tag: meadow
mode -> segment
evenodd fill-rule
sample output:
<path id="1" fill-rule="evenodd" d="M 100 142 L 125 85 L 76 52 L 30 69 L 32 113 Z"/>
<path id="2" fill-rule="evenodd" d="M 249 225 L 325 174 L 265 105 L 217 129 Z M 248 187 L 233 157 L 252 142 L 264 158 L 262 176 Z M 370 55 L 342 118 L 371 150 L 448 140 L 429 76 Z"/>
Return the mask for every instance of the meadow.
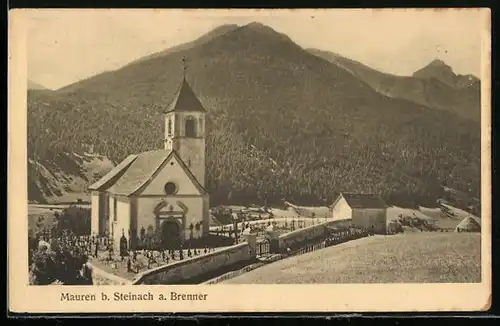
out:
<path id="1" fill-rule="evenodd" d="M 90 205 L 86 204 L 59 204 L 55 205 L 33 204 L 28 204 L 28 229 L 34 231 L 41 229 L 48 228 L 52 227 L 57 221 L 55 217 L 55 212 L 60 213 L 66 208 L 72 206 L 76 206 L 84 208 L 90 208 Z"/>
<path id="2" fill-rule="evenodd" d="M 481 237 L 480 233 L 430 232 L 420 232 L 416 233 L 402 234 L 390 236 L 376 236 L 355 240 L 335 246 L 278 261 L 224 282 L 228 284 L 296 284 L 373 283 L 460 283 L 481 281 Z"/>

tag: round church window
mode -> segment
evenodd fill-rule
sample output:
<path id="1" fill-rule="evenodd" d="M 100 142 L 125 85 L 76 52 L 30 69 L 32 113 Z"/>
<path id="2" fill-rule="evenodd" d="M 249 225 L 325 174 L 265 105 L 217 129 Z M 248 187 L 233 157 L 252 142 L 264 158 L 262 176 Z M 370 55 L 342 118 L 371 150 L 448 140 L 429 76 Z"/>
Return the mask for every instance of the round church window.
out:
<path id="1" fill-rule="evenodd" d="M 167 182 L 165 185 L 164 189 L 166 194 L 168 195 L 172 195 L 176 193 L 177 191 L 177 187 L 175 183 L 171 182 Z"/>

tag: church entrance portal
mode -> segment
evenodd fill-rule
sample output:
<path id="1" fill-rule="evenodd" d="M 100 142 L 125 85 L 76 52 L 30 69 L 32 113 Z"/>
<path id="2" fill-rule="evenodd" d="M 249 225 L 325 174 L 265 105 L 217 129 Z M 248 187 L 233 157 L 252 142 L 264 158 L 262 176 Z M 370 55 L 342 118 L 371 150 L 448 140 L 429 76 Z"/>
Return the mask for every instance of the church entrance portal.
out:
<path id="1" fill-rule="evenodd" d="M 166 220 L 168 221 L 163 221 L 161 225 L 162 245 L 164 249 L 177 249 L 181 247 L 181 242 L 180 227 L 176 221 Z"/>

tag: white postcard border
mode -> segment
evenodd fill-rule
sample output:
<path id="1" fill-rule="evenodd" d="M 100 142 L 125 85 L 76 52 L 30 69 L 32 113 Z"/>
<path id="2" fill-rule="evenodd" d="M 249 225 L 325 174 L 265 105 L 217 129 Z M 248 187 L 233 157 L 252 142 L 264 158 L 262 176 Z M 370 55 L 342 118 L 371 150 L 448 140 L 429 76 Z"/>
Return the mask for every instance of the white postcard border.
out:
<path id="1" fill-rule="evenodd" d="M 482 283 L 472 284 L 328 284 L 306 285 L 227 285 L 141 286 L 29 286 L 27 265 L 28 255 L 26 236 L 28 227 L 27 218 L 27 108 L 26 9 L 10 10 L 9 19 L 9 31 L 8 166 L 8 298 L 10 311 L 20 313 L 84 313 L 201 312 L 338 312 L 423 311 L 427 312 L 448 311 L 474 311 L 488 309 L 491 303 L 491 106 L 491 77 L 490 70 L 491 54 L 490 9 L 482 9 L 485 23 L 482 38 L 482 154 L 481 158 L 482 170 Z M 86 302 L 61 301 L 61 294 L 67 292 L 75 294 L 95 294 L 98 299 L 102 292 L 112 296 L 114 292 L 127 293 L 140 293 L 149 291 L 156 296 L 172 292 L 187 293 L 206 293 L 208 298 L 204 301 L 112 301 L 97 300 Z M 205 10 L 206 14 L 216 15 L 241 14 L 241 10 Z M 297 10 L 309 16 L 315 10 Z M 268 10 L 256 10 L 254 15 L 263 14 Z M 417 10 L 413 9 L 383 9 L 388 10 Z M 277 14 L 279 10 L 272 10 L 272 14 Z M 454 10 L 471 10 L 467 9 L 449 9 Z"/>

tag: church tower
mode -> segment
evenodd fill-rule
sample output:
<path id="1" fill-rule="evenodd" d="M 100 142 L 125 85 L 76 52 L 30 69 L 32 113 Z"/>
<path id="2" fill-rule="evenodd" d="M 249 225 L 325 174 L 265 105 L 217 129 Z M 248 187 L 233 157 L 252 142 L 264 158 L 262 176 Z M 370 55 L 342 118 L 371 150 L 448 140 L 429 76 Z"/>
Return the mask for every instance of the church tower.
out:
<path id="1" fill-rule="evenodd" d="M 200 184 L 205 188 L 205 123 L 206 111 L 187 81 L 185 74 L 186 67 L 184 64 L 184 75 L 180 86 L 172 102 L 164 112 L 165 118 L 164 148 L 168 151 L 175 150 L 186 165 L 197 179 Z"/>

